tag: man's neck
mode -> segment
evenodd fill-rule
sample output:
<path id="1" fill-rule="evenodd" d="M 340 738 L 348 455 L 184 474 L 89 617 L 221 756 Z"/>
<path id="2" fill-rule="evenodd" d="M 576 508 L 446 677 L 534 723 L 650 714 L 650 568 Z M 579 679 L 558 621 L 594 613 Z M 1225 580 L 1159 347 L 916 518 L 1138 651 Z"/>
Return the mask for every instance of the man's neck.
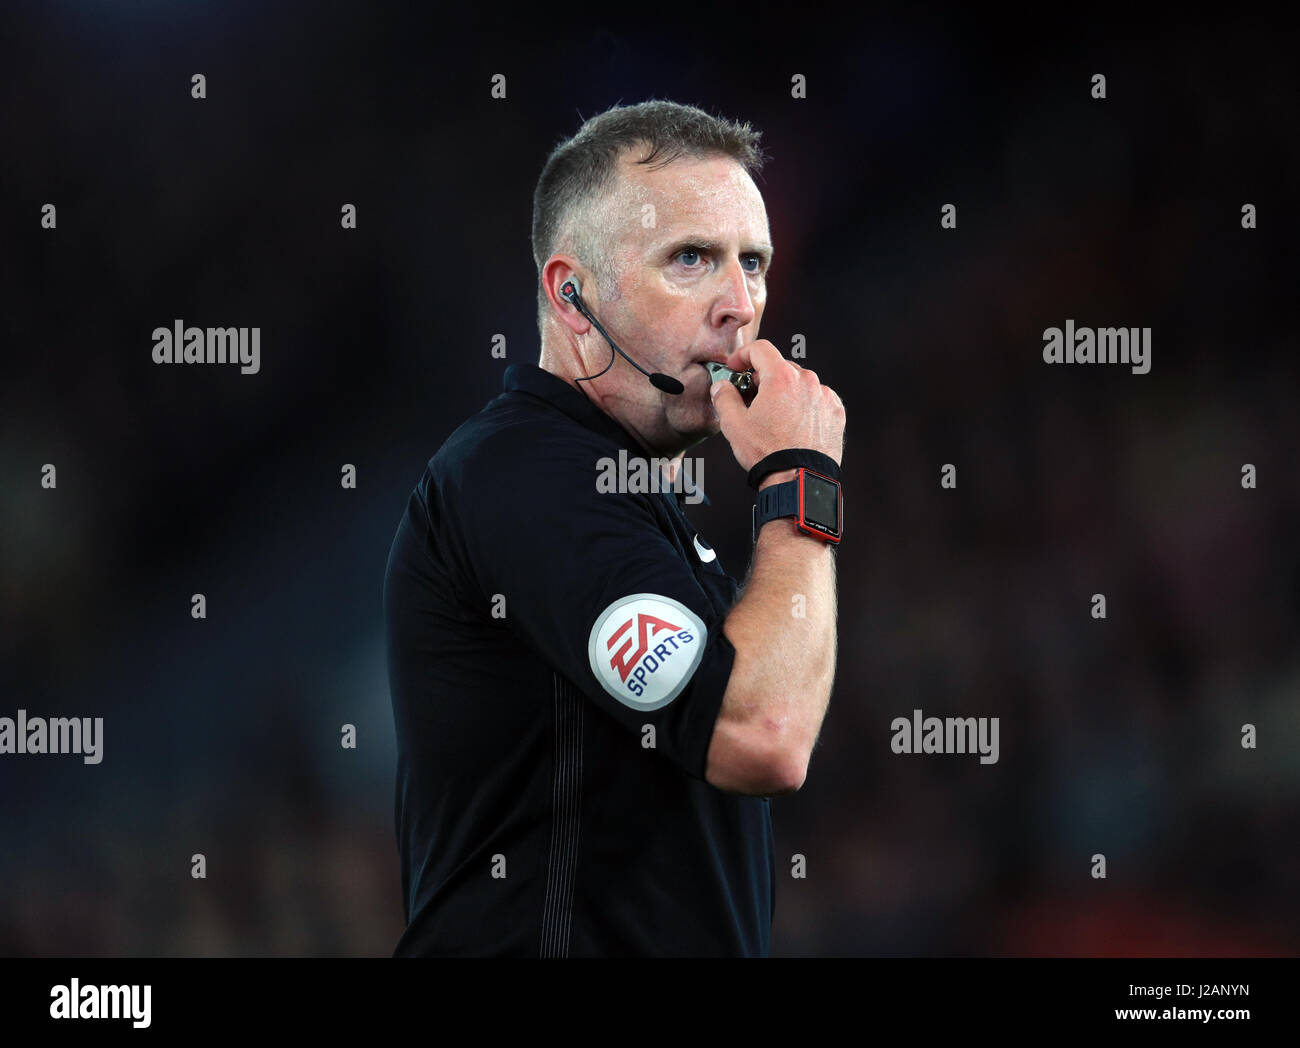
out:
<path id="1" fill-rule="evenodd" d="M 616 416 L 606 408 L 601 400 L 590 395 L 576 379 L 575 376 L 558 369 L 555 357 L 544 349 L 538 362 L 538 366 L 566 382 L 584 395 L 592 405 L 614 421 L 627 432 L 650 458 L 662 458 L 670 460 L 663 473 L 671 482 L 679 472 L 686 449 L 681 449 L 671 452 L 660 451 L 651 447 L 636 428 Z"/>

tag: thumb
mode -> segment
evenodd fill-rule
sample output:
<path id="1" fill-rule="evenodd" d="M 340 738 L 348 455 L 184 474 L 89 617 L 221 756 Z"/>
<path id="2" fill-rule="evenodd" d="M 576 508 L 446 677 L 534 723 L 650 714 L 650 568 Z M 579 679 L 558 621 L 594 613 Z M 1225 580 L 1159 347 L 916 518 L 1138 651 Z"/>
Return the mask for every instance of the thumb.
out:
<path id="1" fill-rule="evenodd" d="M 710 393 L 714 407 L 725 430 L 736 417 L 736 412 L 745 410 L 743 400 L 740 393 L 730 381 L 722 379 L 713 383 L 710 389 Z"/>

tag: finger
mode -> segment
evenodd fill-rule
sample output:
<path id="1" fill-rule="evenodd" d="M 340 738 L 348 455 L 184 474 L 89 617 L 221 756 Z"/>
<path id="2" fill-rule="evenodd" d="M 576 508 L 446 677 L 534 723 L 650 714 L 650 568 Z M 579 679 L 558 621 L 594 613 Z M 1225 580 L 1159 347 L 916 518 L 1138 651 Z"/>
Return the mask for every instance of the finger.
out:
<path id="1" fill-rule="evenodd" d="M 786 359 L 768 340 L 759 340 L 740 347 L 728 358 L 726 366 L 736 371 L 754 370 L 756 375 L 761 375 L 763 371 L 770 371 Z"/>
<path id="2" fill-rule="evenodd" d="M 725 366 L 734 371 L 744 371 L 750 369 L 750 350 L 753 343 L 748 343 L 729 354 L 725 362 Z"/>

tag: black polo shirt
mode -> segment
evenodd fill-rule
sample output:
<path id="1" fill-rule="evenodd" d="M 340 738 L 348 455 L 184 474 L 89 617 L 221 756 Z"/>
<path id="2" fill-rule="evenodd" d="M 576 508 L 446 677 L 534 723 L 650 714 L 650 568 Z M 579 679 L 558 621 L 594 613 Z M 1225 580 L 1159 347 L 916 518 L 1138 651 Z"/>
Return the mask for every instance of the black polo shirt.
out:
<path id="1" fill-rule="evenodd" d="M 720 791 L 704 780 L 707 753 L 736 652 L 721 630 L 739 587 L 685 516 L 683 492 L 611 492 L 597 480 L 617 460 L 649 459 L 630 434 L 572 385 L 534 365 L 509 365 L 502 393 L 455 431 L 428 464 L 406 507 L 389 554 L 384 591 L 388 667 L 398 746 L 396 816 L 407 926 L 396 955 L 597 956 L 644 955 L 767 956 L 774 905 L 775 859 L 769 800 Z"/>

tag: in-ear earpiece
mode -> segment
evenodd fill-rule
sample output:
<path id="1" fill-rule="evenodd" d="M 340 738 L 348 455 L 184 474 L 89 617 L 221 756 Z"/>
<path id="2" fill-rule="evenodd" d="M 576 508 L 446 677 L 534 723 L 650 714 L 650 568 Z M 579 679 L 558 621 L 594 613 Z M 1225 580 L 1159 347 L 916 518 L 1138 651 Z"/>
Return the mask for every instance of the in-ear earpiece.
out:
<path id="1" fill-rule="evenodd" d="M 576 300 L 580 294 L 580 283 L 576 277 L 571 277 L 562 284 L 560 290 L 560 295 L 576 307 L 578 304 Z"/>

